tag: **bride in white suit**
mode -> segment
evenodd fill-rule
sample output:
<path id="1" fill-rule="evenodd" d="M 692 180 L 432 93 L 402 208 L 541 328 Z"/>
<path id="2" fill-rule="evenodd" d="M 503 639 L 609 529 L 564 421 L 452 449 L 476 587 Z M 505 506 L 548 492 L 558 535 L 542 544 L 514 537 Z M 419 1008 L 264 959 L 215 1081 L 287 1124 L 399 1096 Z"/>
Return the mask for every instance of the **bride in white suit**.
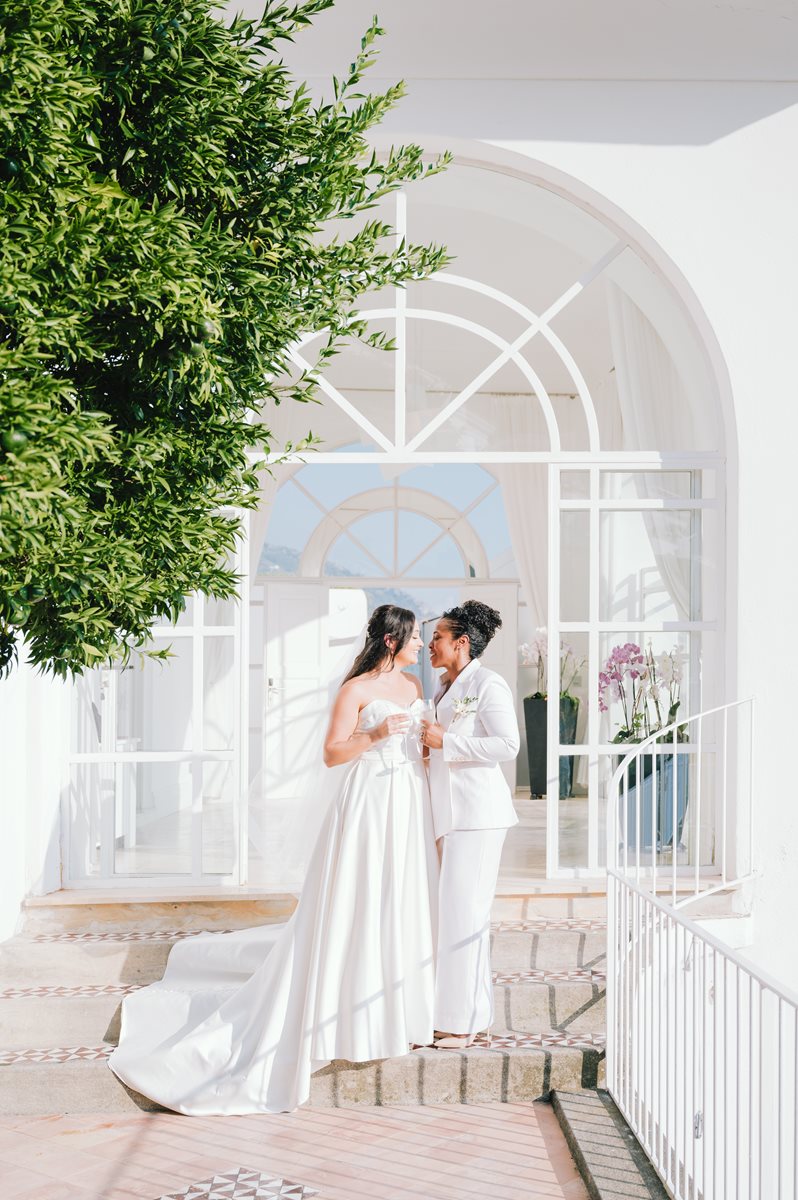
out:
<path id="1" fill-rule="evenodd" d="M 422 739 L 429 750 L 429 775 L 434 826 L 441 862 L 438 910 L 438 941 L 434 1018 L 437 1047 L 455 1049 L 470 1046 L 478 1032 L 490 1028 L 493 1018 L 493 994 L 490 963 L 490 915 L 506 831 L 518 821 L 500 763 L 516 758 L 520 741 L 512 694 L 506 680 L 480 663 L 480 656 L 502 622 L 499 613 L 483 603 L 471 600 L 443 614 L 434 631 L 429 650 L 432 668 L 442 669 L 441 686 L 435 698 L 436 720 L 425 724 Z"/>

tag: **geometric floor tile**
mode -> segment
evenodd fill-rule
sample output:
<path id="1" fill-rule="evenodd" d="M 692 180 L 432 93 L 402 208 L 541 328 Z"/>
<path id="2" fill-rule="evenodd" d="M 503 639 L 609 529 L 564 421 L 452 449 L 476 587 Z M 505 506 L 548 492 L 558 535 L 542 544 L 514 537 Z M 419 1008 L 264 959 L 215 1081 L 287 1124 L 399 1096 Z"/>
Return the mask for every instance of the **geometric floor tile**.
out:
<path id="1" fill-rule="evenodd" d="M 141 989 L 145 984 L 85 984 L 72 986 L 62 985 L 44 985 L 20 987 L 10 987 L 0 990 L 0 999 L 58 999 L 75 999 L 108 996 L 124 996 Z M 606 971 L 583 968 L 560 969 L 532 969 L 518 972 L 500 971 L 493 972 L 493 982 L 498 984 L 525 983 L 587 982 L 599 985 L 606 982 Z"/>
<path id="2" fill-rule="evenodd" d="M 528 1032 L 510 1032 L 492 1035 L 490 1048 L 497 1050 L 520 1048 L 551 1049 L 557 1047 L 567 1047 L 581 1049 L 604 1049 L 606 1041 L 604 1033 L 583 1033 L 573 1034 L 550 1030 L 542 1033 Z M 0 1066 L 40 1063 L 52 1064 L 79 1061 L 96 1061 L 106 1059 L 113 1053 L 115 1046 L 106 1042 L 95 1046 L 69 1047 L 32 1048 L 0 1050 Z M 480 1051 L 488 1048 L 487 1034 L 478 1033 L 472 1047 Z"/>
<path id="3" fill-rule="evenodd" d="M 140 989 L 144 984 L 85 984 L 76 986 L 54 985 L 46 985 L 23 987 L 10 987 L 0 991 L 0 999 L 35 998 L 86 998 L 100 996 L 123 996 Z"/>
<path id="4" fill-rule="evenodd" d="M 55 943 L 138 942 L 162 942 L 178 940 L 207 932 L 228 933 L 232 930 L 217 930 L 213 931 L 197 930 L 161 930 L 157 931 L 109 931 L 96 933 L 86 932 L 67 932 L 33 935 L 29 940 L 39 943 Z"/>
<path id="5" fill-rule="evenodd" d="M 29 940 L 40 943 L 154 942 L 156 943 L 179 940 L 202 933 L 228 933 L 232 930 L 179 930 L 140 931 L 66 932 L 32 935 Z M 606 931 L 607 926 L 606 919 L 548 918 L 540 917 L 523 920 L 506 920 L 492 923 L 491 929 L 496 932 L 535 932 L 558 931 L 596 932 Z"/>
<path id="6" fill-rule="evenodd" d="M 318 1194 L 317 1190 L 270 1174 L 265 1174 L 253 1169 L 239 1167 L 216 1174 L 210 1178 L 191 1185 L 184 1190 L 163 1195 L 158 1200 L 243 1200 L 250 1197 L 260 1200 L 301 1200 Z"/>
<path id="7" fill-rule="evenodd" d="M 594 970 L 585 968 L 559 969 L 530 969 L 518 972 L 504 971 L 497 971 L 493 973 L 493 982 L 501 984 L 532 982 L 548 983 L 567 982 L 585 982 L 599 984 L 606 983 L 606 972 L 601 970 Z"/>
<path id="8" fill-rule="evenodd" d="M 605 1034 L 592 1033 L 572 1034 L 555 1031 L 548 1031 L 544 1033 L 529 1033 L 515 1032 L 491 1036 L 490 1049 L 513 1049 L 517 1048 L 550 1049 L 557 1047 L 564 1047 L 580 1049 L 604 1049 L 606 1042 Z M 476 1036 L 474 1046 L 478 1049 L 488 1049 L 487 1034 L 481 1033 Z"/>
<path id="9" fill-rule="evenodd" d="M 113 1045 L 106 1043 L 88 1047 L 65 1047 L 34 1049 L 20 1049 L 0 1051 L 0 1065 L 11 1065 L 25 1063 L 61 1063 L 80 1060 L 89 1061 L 94 1061 L 108 1058 L 115 1048 Z"/>
<path id="10" fill-rule="evenodd" d="M 585 1033 L 571 1034 L 554 1030 L 540 1033 L 530 1032 L 510 1032 L 492 1035 L 490 1047 L 495 1050 L 505 1050 L 517 1048 L 551 1049 L 557 1047 L 565 1047 L 581 1049 L 604 1049 L 606 1041 L 604 1033 Z M 79 1061 L 94 1061 L 106 1059 L 113 1053 L 115 1046 L 107 1043 L 93 1046 L 10 1049 L 0 1051 L 0 1066 L 40 1063 L 52 1064 Z M 479 1050 L 488 1049 L 487 1034 L 481 1033 L 476 1035 L 473 1048 Z"/>
<path id="11" fill-rule="evenodd" d="M 544 918 L 540 917 L 521 920 L 505 920 L 492 923 L 490 928 L 495 932 L 535 932 L 558 931 L 601 932 L 606 930 L 607 924 L 606 919 L 556 918 Z"/>

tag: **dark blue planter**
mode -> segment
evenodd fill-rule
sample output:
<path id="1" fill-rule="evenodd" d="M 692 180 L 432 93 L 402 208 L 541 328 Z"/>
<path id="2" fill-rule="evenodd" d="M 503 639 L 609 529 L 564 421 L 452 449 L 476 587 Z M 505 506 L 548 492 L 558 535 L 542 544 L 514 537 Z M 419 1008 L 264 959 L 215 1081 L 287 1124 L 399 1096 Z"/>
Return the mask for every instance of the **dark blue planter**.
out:
<path id="1" fill-rule="evenodd" d="M 625 830 L 628 849 L 635 850 L 638 845 L 638 794 L 640 824 L 639 845 L 641 850 L 661 849 L 674 844 L 674 760 L 676 773 L 675 799 L 676 815 L 675 844 L 680 842 L 688 800 L 689 762 L 688 756 L 665 753 L 656 755 L 656 798 L 653 804 L 654 768 L 654 755 L 644 754 L 629 764 Z M 624 804 L 623 781 L 621 781 L 620 804 Z M 623 821 L 621 827 L 621 841 L 625 840 Z M 641 777 L 638 782 L 638 766 Z"/>
<path id="2" fill-rule="evenodd" d="M 524 697 L 524 708 L 531 795 L 546 795 L 547 789 L 547 699 L 538 697 Z M 569 696 L 562 696 L 560 700 L 559 736 L 561 745 L 573 745 L 575 741 L 579 701 Z M 572 793 L 574 765 L 574 756 L 560 757 L 559 770 L 559 795 L 561 799 L 570 797 Z"/>

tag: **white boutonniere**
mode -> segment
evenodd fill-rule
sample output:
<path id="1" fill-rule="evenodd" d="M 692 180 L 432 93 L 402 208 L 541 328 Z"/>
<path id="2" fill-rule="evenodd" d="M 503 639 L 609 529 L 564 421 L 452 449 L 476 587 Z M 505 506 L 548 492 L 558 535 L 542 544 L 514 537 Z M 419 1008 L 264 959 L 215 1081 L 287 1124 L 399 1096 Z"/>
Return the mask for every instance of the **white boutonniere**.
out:
<path id="1" fill-rule="evenodd" d="M 453 705 L 454 713 L 453 720 L 457 720 L 473 713 L 476 711 L 477 697 L 473 696 L 468 696 L 455 700 Z"/>

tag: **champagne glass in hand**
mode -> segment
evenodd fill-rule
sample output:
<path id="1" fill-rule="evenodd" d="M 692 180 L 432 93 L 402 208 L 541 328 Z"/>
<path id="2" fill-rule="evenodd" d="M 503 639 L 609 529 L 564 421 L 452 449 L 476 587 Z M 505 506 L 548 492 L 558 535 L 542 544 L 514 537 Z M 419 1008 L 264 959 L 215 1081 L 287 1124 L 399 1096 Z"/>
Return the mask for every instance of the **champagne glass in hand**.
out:
<path id="1" fill-rule="evenodd" d="M 420 708 L 418 714 L 418 731 L 419 745 L 423 748 L 423 744 L 421 738 L 426 724 L 434 721 L 434 702 L 429 699 L 422 699 L 420 703 Z"/>

